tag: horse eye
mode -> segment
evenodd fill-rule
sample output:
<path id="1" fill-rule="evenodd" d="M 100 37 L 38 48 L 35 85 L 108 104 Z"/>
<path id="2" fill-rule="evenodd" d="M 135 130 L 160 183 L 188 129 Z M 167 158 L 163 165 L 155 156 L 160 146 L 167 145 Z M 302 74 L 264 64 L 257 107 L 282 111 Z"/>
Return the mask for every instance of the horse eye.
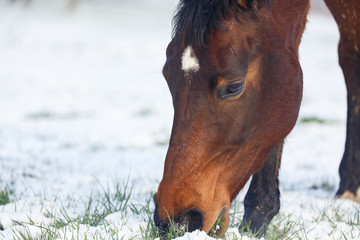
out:
<path id="1" fill-rule="evenodd" d="M 220 99 L 224 99 L 232 97 L 239 95 L 242 91 L 244 87 L 244 81 L 243 81 L 241 82 L 240 82 L 228 85 L 221 90 L 219 92 L 219 97 Z"/>
<path id="2" fill-rule="evenodd" d="M 243 87 L 243 82 L 238 83 L 232 84 L 227 87 L 227 91 L 226 94 L 233 94 L 237 93 L 241 91 Z"/>

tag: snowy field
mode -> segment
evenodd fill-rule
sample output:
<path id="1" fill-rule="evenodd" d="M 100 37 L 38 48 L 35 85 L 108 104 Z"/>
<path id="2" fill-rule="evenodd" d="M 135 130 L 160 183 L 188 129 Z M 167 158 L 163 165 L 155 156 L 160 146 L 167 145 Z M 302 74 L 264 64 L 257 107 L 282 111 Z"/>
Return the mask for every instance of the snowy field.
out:
<path id="1" fill-rule="evenodd" d="M 146 214 L 135 214 L 133 207 L 149 205 L 150 212 L 154 208 L 153 203 L 148 204 L 162 176 L 163 165 L 172 123 L 172 106 L 169 92 L 161 74 L 162 66 L 165 60 L 165 50 L 171 35 L 171 19 L 177 0 L 85 0 L 71 11 L 63 0 L 35 0 L 28 6 L 20 0 L 12 4 L 7 0 L 0 1 L 0 191 L 9 194 L 8 201 L 0 205 L 0 239 L 34 239 L 46 229 L 54 228 L 59 232 L 53 239 L 146 239 L 143 230 L 148 223 Z M 278 226 L 283 239 L 360 239 L 360 205 L 346 200 L 333 200 L 339 183 L 338 168 L 344 150 L 346 114 L 346 93 L 342 74 L 337 62 L 338 31 L 335 22 L 325 13 L 311 13 L 300 51 L 300 56 L 304 74 L 304 97 L 298 124 L 286 140 L 280 176 L 282 197 L 280 214 L 271 226 Z M 85 214 L 84 210 L 92 199 L 99 201 L 96 195 L 108 196 L 120 189 L 127 194 L 132 187 L 131 196 L 125 208 L 118 212 L 112 210 L 98 225 L 79 221 L 73 229 L 67 222 Z M 232 224 L 226 235 L 227 239 L 247 239 L 251 236 L 240 236 L 235 226 L 239 224 L 243 215 L 242 201 L 247 189 L 243 189 L 236 201 L 239 209 L 233 213 Z M 204 233 L 197 231 L 177 239 L 211 239 Z"/>

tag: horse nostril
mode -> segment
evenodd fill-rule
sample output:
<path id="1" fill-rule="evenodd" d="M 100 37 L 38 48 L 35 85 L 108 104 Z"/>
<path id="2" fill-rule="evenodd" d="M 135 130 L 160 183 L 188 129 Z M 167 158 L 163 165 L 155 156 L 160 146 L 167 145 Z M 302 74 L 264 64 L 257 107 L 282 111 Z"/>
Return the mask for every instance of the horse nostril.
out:
<path id="1" fill-rule="evenodd" d="M 158 210 L 158 206 L 156 203 L 155 208 L 155 209 L 153 217 L 155 225 L 158 227 L 160 235 L 162 235 L 168 232 L 169 228 L 169 222 L 167 221 L 163 221 L 159 216 Z"/>
<path id="2" fill-rule="evenodd" d="M 185 226 L 187 227 L 187 231 L 191 232 L 198 229 L 201 230 L 204 224 L 204 216 L 203 212 L 197 209 L 191 209 L 186 211 L 183 215 L 180 215 L 174 218 L 173 220 L 177 227 Z M 170 222 L 167 220 L 163 220 L 159 217 L 158 206 L 159 205 L 155 205 L 155 209 L 153 218 L 155 224 L 158 228 L 159 233 L 161 237 L 161 239 L 169 232 L 170 228 Z"/>
<path id="3" fill-rule="evenodd" d="M 188 226 L 188 231 L 191 232 L 197 229 L 201 229 L 203 227 L 204 223 L 204 215 L 202 211 L 195 209 L 191 209 L 186 212 L 180 222 L 182 222 L 179 224 Z"/>

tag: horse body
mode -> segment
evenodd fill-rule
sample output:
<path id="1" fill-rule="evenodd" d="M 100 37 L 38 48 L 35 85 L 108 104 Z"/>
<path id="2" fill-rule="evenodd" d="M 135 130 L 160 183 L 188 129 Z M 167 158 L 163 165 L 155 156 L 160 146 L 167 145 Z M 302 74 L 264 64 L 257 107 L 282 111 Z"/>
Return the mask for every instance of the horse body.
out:
<path id="1" fill-rule="evenodd" d="M 154 199 L 156 207 L 153 220 L 160 229 L 165 230 L 169 227 L 168 216 L 181 225 L 188 225 L 189 231 L 200 229 L 209 232 L 218 218 L 222 219 L 224 226 L 219 232 L 225 231 L 229 221 L 229 211 L 231 202 L 252 175 L 252 181 L 244 202 L 245 212 L 242 227 L 251 223 L 250 228 L 253 232 L 264 233 L 267 224 L 279 210 L 278 170 L 280 165 L 283 142 L 294 126 L 298 116 L 302 95 L 302 73 L 298 58 L 298 49 L 305 26 L 306 16 L 309 9 L 309 1 L 299 0 L 211 0 L 201 1 L 181 0 L 175 20 L 174 36 L 166 51 L 167 60 L 163 69 L 163 74 L 168 84 L 172 97 L 174 109 L 174 121 L 167 155 L 165 161 L 164 175 Z M 349 149 L 341 168 L 346 169 L 340 172 L 342 182 L 338 194 L 351 193 L 355 196 L 360 183 L 359 171 L 354 171 L 349 175 L 349 165 L 360 167 L 360 134 L 350 134 L 347 144 Z M 350 98 L 350 132 L 360 128 L 359 110 L 360 106 L 359 69 L 349 68 L 348 86 L 355 81 L 354 93 Z M 337 12 L 337 1 L 327 0 L 327 4 Z M 359 52 L 354 53 L 354 47 L 350 50 L 359 65 Z M 354 5 L 360 17 L 360 7 L 357 1 Z M 353 23 L 358 34 L 359 22 Z M 343 65 L 348 66 L 346 55 Z M 349 40 L 345 38 L 346 47 Z"/>

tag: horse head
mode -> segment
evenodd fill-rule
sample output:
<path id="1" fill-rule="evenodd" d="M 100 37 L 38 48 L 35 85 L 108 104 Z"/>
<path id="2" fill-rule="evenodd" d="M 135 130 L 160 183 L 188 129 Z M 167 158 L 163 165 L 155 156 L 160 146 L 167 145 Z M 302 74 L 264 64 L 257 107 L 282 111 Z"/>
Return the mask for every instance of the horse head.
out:
<path id="1" fill-rule="evenodd" d="M 228 224 L 230 204 L 252 174 L 259 170 L 272 147 L 285 139 L 294 126 L 297 119 L 302 95 L 302 73 L 298 60 L 298 46 L 305 22 L 306 6 L 299 1 L 292 3 L 292 8 L 299 8 L 304 17 L 293 20 L 278 19 L 281 10 L 274 10 L 277 1 L 256 0 L 252 1 L 220 0 L 194 1 L 184 0 L 180 2 L 175 19 L 174 36 L 167 49 L 166 54 L 167 59 L 163 69 L 163 73 L 171 93 L 174 110 L 174 118 L 168 151 L 166 157 L 163 178 L 154 197 L 155 205 L 154 221 L 160 229 L 167 230 L 170 218 L 181 225 L 187 225 L 189 231 L 200 229 L 209 232 L 218 218 L 222 218 L 225 228 Z"/>

